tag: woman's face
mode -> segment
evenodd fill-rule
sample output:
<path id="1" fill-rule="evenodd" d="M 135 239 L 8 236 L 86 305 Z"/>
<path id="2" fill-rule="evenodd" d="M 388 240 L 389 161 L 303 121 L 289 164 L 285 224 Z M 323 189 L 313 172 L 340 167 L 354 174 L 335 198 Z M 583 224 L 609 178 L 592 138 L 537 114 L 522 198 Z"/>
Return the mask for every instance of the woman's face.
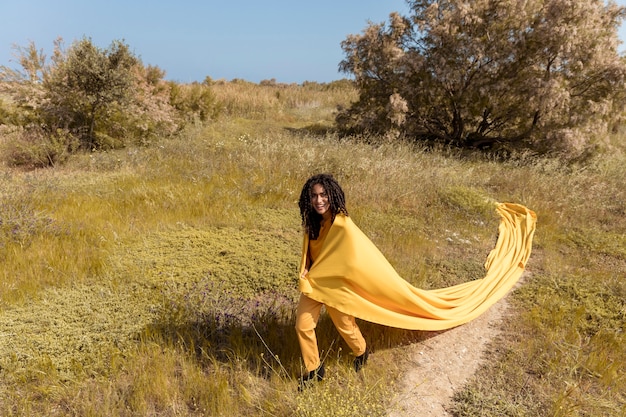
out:
<path id="1" fill-rule="evenodd" d="M 324 187 L 320 184 L 314 184 L 311 190 L 311 202 L 312 206 L 317 213 L 321 215 L 325 218 L 330 215 L 330 205 L 328 195 Z"/>

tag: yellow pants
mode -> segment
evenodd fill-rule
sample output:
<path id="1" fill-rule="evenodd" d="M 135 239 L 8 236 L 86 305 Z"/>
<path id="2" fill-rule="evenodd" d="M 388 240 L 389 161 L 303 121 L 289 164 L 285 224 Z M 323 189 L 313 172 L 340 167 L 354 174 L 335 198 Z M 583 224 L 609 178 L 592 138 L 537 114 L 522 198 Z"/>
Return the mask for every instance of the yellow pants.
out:
<path id="1" fill-rule="evenodd" d="M 296 330 L 305 367 L 309 372 L 318 368 L 320 364 L 320 360 L 315 329 L 318 322 L 323 304 L 302 294 L 301 295 L 297 309 L 296 324 Z M 338 331 L 344 340 L 352 350 L 355 356 L 359 356 L 366 352 L 366 343 L 356 322 L 354 317 L 343 313 L 331 307 L 326 306 L 326 310 Z"/>

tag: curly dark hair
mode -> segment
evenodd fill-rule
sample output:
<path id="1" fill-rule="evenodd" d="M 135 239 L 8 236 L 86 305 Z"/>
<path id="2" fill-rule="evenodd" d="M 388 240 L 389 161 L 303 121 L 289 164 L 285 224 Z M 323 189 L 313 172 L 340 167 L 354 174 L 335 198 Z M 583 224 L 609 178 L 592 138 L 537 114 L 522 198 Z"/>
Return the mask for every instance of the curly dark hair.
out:
<path id="1" fill-rule="evenodd" d="M 310 239 L 315 240 L 319 235 L 321 226 L 322 216 L 314 210 L 311 201 L 312 190 L 314 185 L 318 184 L 323 187 L 328 196 L 331 215 L 333 222 L 337 213 L 342 213 L 348 217 L 348 211 L 346 207 L 344 192 L 338 183 L 331 174 L 322 173 L 314 175 L 307 180 L 302 189 L 298 204 L 300 209 L 302 224 Z"/>

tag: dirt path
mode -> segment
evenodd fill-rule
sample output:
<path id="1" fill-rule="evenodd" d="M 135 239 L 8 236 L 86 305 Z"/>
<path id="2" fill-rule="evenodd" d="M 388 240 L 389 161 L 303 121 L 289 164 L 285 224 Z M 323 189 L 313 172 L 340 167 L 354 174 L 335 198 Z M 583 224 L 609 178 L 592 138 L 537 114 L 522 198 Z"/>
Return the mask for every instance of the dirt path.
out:
<path id="1" fill-rule="evenodd" d="M 485 313 L 469 323 L 438 334 L 422 342 L 414 344 L 407 348 L 407 360 L 403 367 L 408 370 L 402 377 L 398 389 L 400 390 L 394 409 L 388 416 L 393 417 L 447 417 L 452 416 L 446 409 L 450 403 L 452 396 L 476 371 L 481 364 L 486 346 L 499 332 L 500 324 L 507 308 L 506 298 L 499 301 Z"/>

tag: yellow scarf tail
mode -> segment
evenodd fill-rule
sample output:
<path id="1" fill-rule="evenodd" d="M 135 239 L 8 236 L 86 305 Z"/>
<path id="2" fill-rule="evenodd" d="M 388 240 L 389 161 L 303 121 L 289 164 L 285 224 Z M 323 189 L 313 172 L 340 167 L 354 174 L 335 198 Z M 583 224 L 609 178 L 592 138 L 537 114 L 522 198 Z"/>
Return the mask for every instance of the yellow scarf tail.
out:
<path id="1" fill-rule="evenodd" d="M 434 331 L 448 329 L 465 323 L 477 317 L 505 295 L 515 284 L 523 272 L 530 254 L 536 223 L 536 214 L 522 205 L 507 203 L 499 203 L 496 208 L 501 217 L 498 240 L 485 261 L 486 274 L 483 278 L 446 288 L 431 290 L 425 290 L 414 287 L 400 276 L 378 249 L 352 221 L 350 217 L 337 215 L 317 258 L 306 278 L 300 278 L 300 291 L 309 297 L 348 314 L 370 322 L 405 329 Z M 308 237 L 305 233 L 300 273 L 305 269 L 308 244 Z"/>

